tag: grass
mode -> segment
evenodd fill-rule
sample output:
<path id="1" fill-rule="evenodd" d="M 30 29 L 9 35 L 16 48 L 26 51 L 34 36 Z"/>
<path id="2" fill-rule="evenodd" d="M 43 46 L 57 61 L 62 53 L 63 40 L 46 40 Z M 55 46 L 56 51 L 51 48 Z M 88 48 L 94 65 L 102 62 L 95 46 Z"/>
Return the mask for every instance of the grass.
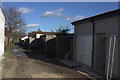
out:
<path id="1" fill-rule="evenodd" d="M 5 51 L 4 55 L 5 59 L 1 60 L 3 61 L 1 63 L 0 61 L 1 65 L 3 64 L 7 64 L 8 58 L 8 57 L 13 56 L 10 54 L 14 52 L 12 51 L 13 47 L 13 44 L 9 44 L 11 45 L 8 45 L 6 50 Z M 2 67 L 4 68 L 2 69 L 8 69 L 8 66 L 3 65 Z"/>
<path id="2" fill-rule="evenodd" d="M 0 61 L 0 69 L 2 66 L 2 61 Z"/>
<path id="3" fill-rule="evenodd" d="M 7 49 L 5 51 L 5 56 L 9 54 L 13 53 L 12 48 L 13 48 L 13 44 L 9 44 L 11 45 L 8 45 Z"/>
<path id="4" fill-rule="evenodd" d="M 14 44 L 15 43 L 18 43 L 19 41 L 19 39 L 13 39 Z"/>

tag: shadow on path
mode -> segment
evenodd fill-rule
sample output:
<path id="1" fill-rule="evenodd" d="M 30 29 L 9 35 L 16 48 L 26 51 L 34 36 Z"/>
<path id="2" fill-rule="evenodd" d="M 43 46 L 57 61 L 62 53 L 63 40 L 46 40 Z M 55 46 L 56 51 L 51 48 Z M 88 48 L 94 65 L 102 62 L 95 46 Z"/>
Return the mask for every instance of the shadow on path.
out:
<path id="1" fill-rule="evenodd" d="M 39 64 L 39 61 L 42 61 L 48 63 L 53 64 L 64 67 L 67 67 L 70 68 L 64 64 L 60 62 L 55 58 L 50 58 L 44 55 L 47 54 L 37 49 L 33 49 L 33 50 L 28 48 L 26 45 L 26 47 L 22 45 L 19 43 L 15 43 L 16 46 L 20 46 L 19 47 L 24 49 L 24 53 L 30 58 L 35 59 Z"/>

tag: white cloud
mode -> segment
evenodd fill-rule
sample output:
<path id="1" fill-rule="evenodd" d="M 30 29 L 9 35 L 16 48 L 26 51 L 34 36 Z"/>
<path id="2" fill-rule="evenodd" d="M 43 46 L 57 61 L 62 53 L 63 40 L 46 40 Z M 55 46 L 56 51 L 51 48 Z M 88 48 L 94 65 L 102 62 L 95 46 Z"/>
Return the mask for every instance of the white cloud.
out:
<path id="1" fill-rule="evenodd" d="M 45 17 L 56 16 L 62 16 L 62 11 L 65 9 L 61 8 L 60 9 L 52 11 L 47 11 L 40 16 Z"/>
<path id="2" fill-rule="evenodd" d="M 58 16 L 62 17 L 65 21 L 72 21 L 79 20 L 84 18 L 86 17 L 82 15 L 78 15 L 74 17 L 70 17 L 66 15 L 64 15 L 63 16 L 62 11 L 65 9 L 61 8 L 60 9 L 52 11 L 47 11 L 40 16 L 45 17 L 47 17 Z"/>
<path id="3" fill-rule="evenodd" d="M 85 18 L 85 16 L 79 15 L 75 17 L 70 18 L 72 17 L 66 17 L 65 20 L 67 21 L 71 21 L 80 20 L 84 18 Z"/>
<path id="4" fill-rule="evenodd" d="M 25 7 L 22 7 L 17 10 L 17 11 L 23 14 L 29 13 L 34 11 L 34 9 L 30 9 Z"/>
<path id="5" fill-rule="evenodd" d="M 36 27 L 41 26 L 38 24 L 30 24 L 25 26 L 26 28 L 30 28 L 33 27 L 31 28 Z"/>

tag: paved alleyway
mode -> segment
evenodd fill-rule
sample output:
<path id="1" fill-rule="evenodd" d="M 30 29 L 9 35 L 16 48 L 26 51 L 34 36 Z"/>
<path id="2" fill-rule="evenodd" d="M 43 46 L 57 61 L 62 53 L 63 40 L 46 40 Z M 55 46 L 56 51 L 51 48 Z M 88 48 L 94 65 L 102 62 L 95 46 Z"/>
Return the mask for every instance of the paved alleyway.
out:
<path id="1" fill-rule="evenodd" d="M 19 51 L 15 51 L 9 54 L 9 55 L 13 55 L 8 57 L 7 56 L 7 61 L 4 66 L 6 67 L 4 68 L 3 69 L 3 78 L 85 78 L 84 76 L 69 68 L 68 68 L 64 65 L 58 62 L 54 61 L 53 61 L 50 59 L 44 56 L 39 52 L 39 54 L 34 52 L 33 54 L 33 52 L 29 50 L 25 50 L 21 48 L 17 45 L 14 45 L 14 49 L 18 50 Z M 16 55 L 17 53 L 17 57 Z"/>

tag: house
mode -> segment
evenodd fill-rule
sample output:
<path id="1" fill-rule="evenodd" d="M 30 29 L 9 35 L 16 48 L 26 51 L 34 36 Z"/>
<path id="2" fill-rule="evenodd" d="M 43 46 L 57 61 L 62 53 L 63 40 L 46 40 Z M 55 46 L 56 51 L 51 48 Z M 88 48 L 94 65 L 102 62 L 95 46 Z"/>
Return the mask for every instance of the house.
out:
<path id="1" fill-rule="evenodd" d="M 35 38 L 38 39 L 43 36 L 45 36 L 46 40 L 45 38 L 46 43 L 47 41 L 56 37 L 55 33 L 51 32 L 38 32 L 32 31 L 34 32 L 28 33 L 29 38 L 33 38 L 34 39 L 30 39 L 30 44 L 31 42 L 31 41 L 35 39 Z"/>
<path id="2" fill-rule="evenodd" d="M 28 38 L 28 36 L 23 36 L 25 37 L 20 38 L 20 43 L 25 44 L 27 44 Z"/>
<path id="3" fill-rule="evenodd" d="M 5 23 L 5 18 L 3 14 L 3 9 L 2 8 L 0 4 L 0 64 L 3 62 L 1 62 L 3 57 L 2 57 L 4 53 L 4 40 L 5 34 L 4 36 Z M 0 65 L 0 74 L 2 74 L 2 71 L 1 73 L 2 69 L 2 65 Z M 3 75 L 0 75 L 0 78 L 3 78 L 1 76 Z"/>
<path id="4" fill-rule="evenodd" d="M 51 32 L 34 32 L 36 31 L 32 32 L 28 34 L 29 38 L 29 41 L 30 47 L 34 48 L 38 48 L 42 50 L 47 51 L 47 49 L 51 44 L 52 46 L 51 41 L 52 43 L 55 41 L 51 40 L 54 39 L 56 37 L 55 33 Z M 49 45 L 48 47 L 48 43 L 49 41 Z M 55 42 L 55 43 L 56 43 L 57 42 Z"/>
<path id="5" fill-rule="evenodd" d="M 55 33 L 51 32 L 32 32 L 32 36 L 35 38 L 40 38 L 40 36 L 46 36 L 46 41 L 50 40 L 51 39 L 56 37 Z"/>
<path id="6" fill-rule="evenodd" d="M 81 66 L 86 69 L 90 69 L 101 74 L 102 74 L 106 75 L 108 67 L 107 65 L 108 65 L 109 52 L 110 40 L 111 36 L 115 35 L 117 38 L 115 48 L 115 53 L 113 67 L 113 76 L 120 76 L 120 48 L 120 36 L 117 35 L 120 35 L 120 9 L 115 9 L 117 10 L 114 10 L 97 15 L 80 20 L 72 22 L 72 25 L 74 25 L 74 44 L 73 42 L 74 48 L 74 60 L 80 63 Z M 112 40 L 112 45 L 113 43 L 113 38 Z M 111 49 L 113 49 L 112 47 Z"/>

